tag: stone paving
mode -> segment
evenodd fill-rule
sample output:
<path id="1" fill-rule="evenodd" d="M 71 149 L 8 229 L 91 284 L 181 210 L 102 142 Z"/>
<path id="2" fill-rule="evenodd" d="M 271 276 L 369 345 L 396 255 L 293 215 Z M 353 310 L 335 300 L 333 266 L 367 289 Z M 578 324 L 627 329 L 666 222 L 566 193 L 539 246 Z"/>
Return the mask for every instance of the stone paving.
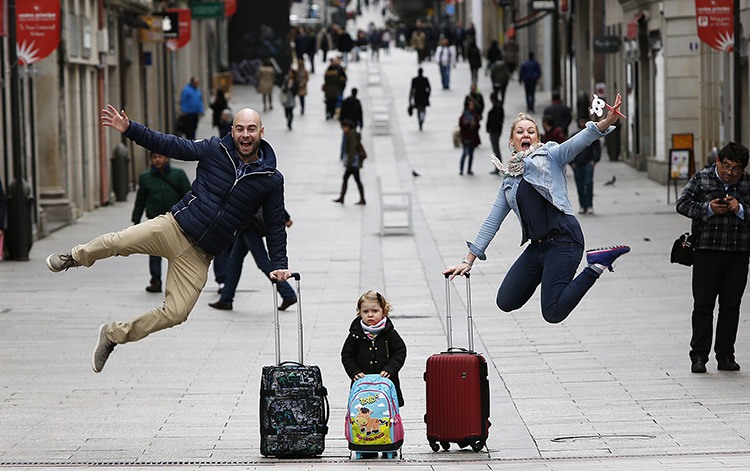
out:
<path id="1" fill-rule="evenodd" d="M 206 305 L 219 297 L 211 279 L 187 323 L 116 349 L 102 374 L 93 374 L 88 363 L 99 323 L 127 319 L 160 303 L 162 297 L 143 291 L 149 279 L 145 255 L 99 261 L 91 268 L 52 274 L 43 263 L 47 255 L 128 225 L 133 199 L 83 215 L 76 223 L 34 243 L 30 262 L 0 262 L 0 467 L 18 469 L 65 469 L 91 467 L 210 469 L 229 466 L 245 469 L 411 469 L 415 470 L 750 469 L 750 379 L 747 372 L 719 373 L 711 361 L 707 375 L 689 373 L 690 269 L 667 263 L 672 240 L 689 225 L 667 201 L 667 190 L 625 164 L 603 158 L 595 174 L 595 215 L 580 216 L 588 247 L 625 243 L 633 247 L 612 273 L 605 273 L 567 321 L 552 326 L 541 319 L 538 294 L 524 308 L 507 315 L 493 305 L 498 284 L 521 250 L 519 225 L 511 215 L 489 248 L 487 262 L 477 262 L 471 276 L 476 347 L 490 362 L 492 425 L 487 449 L 479 453 L 463 450 L 433 453 L 425 440 L 423 371 L 426 357 L 445 348 L 445 302 L 443 268 L 460 260 L 493 202 L 500 179 L 489 174 L 489 144 L 484 133 L 474 161 L 475 176 L 458 176 L 459 149 L 452 148 L 450 136 L 469 88 L 466 62 L 453 69 L 451 90 L 442 91 L 436 64 L 423 64 L 434 89 L 424 131 L 406 113 L 409 83 L 417 68 L 415 54 L 397 50 L 379 57 L 380 84 L 368 85 L 375 66 L 366 59 L 349 65 L 350 86 L 358 86 L 365 110 L 364 142 L 369 156 L 362 171 L 369 204 L 355 207 L 355 189 L 351 187 L 345 205 L 334 204 L 343 170 L 339 163 L 340 129 L 335 121 L 325 121 L 321 94 L 322 66 L 311 79 L 305 115 L 296 110 L 292 131 L 287 131 L 281 105 L 263 115 L 267 140 L 275 147 L 286 182 L 286 202 L 295 224 L 289 229 L 290 268 L 302 274 L 306 363 L 321 365 L 332 406 L 326 453 L 319 460 L 281 461 L 262 457 L 259 452 L 258 395 L 261 367 L 274 361 L 271 291 L 249 259 L 231 312 L 213 310 Z M 406 436 L 402 462 L 350 462 L 342 428 L 348 383 L 338 356 L 359 294 L 370 288 L 379 289 L 394 305 L 393 320 L 410 351 L 402 374 Z M 379 236 L 378 176 L 385 190 L 412 193 L 414 235 Z M 465 291 L 461 279 L 453 285 L 454 344 L 465 346 Z M 390 135 L 372 135 L 370 106 L 377 97 L 390 97 Z M 282 356 L 296 359 L 295 315 L 290 311 L 282 316 Z M 230 107 L 259 107 L 261 102 L 253 88 L 235 86 Z M 522 87 L 513 81 L 506 96 L 506 122 L 510 122 L 524 102 Z M 747 319 L 742 319 L 737 344 L 737 362 L 750 369 Z M 212 133 L 207 115 L 198 129 L 201 137 Z M 549 102 L 549 95 L 539 92 L 538 112 Z M 487 99 L 489 81 L 482 73 L 479 84 Z M 174 163 L 193 174 L 190 164 Z M 602 185 L 616 175 L 615 186 Z M 571 175 L 568 190 L 576 194 Z"/>

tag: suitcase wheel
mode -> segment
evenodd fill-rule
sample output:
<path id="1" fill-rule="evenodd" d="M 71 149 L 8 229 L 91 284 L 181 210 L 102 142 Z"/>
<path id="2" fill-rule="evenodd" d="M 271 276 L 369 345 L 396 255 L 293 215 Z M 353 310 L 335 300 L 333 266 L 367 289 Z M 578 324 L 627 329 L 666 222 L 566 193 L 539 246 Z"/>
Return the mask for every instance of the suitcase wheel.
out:
<path id="1" fill-rule="evenodd" d="M 450 442 L 445 441 L 441 441 L 440 444 L 443 450 L 447 451 L 450 447 Z"/>
<path id="2" fill-rule="evenodd" d="M 376 452 L 359 452 L 359 451 L 354 454 L 356 460 L 365 459 L 373 459 L 378 457 L 378 453 Z"/>
<path id="3" fill-rule="evenodd" d="M 438 452 L 440 448 L 436 440 L 429 440 L 429 444 L 431 448 L 434 452 Z"/>
<path id="4" fill-rule="evenodd" d="M 382 457 L 385 459 L 396 459 L 398 456 L 398 452 L 396 451 L 391 451 L 389 452 L 384 452 L 382 453 Z"/>
<path id="5" fill-rule="evenodd" d="M 483 449 L 485 445 L 485 441 L 484 440 L 481 440 L 471 443 L 471 447 L 474 452 L 478 452 L 482 450 Z"/>
<path id="6" fill-rule="evenodd" d="M 460 441 L 462 442 L 458 442 L 457 444 L 461 449 L 465 448 L 470 445 L 470 443 L 466 441 Z"/>

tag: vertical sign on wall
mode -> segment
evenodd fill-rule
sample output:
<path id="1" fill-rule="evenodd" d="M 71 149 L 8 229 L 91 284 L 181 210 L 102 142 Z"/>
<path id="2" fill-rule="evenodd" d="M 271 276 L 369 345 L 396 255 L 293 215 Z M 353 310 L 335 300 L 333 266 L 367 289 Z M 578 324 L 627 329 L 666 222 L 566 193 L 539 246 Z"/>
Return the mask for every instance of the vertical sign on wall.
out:
<path id="1" fill-rule="evenodd" d="M 696 20 L 699 39 L 714 49 L 726 52 L 732 52 L 734 43 L 734 9 L 733 0 L 696 0 Z"/>
<path id="2" fill-rule="evenodd" d="M 27 0 L 16 3 L 17 52 L 20 65 L 32 64 L 47 57 L 58 47 L 60 39 L 60 0 Z"/>

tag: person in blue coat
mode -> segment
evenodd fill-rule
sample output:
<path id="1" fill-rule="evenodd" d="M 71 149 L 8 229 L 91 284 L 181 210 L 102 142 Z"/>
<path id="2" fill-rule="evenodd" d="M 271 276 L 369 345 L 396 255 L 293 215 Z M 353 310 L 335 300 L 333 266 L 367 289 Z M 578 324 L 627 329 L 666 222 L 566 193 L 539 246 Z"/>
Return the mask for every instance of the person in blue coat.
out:
<path id="1" fill-rule="evenodd" d="M 516 213 L 522 229 L 521 245 L 529 244 L 508 271 L 497 292 L 496 303 L 499 309 L 505 312 L 512 312 L 524 306 L 541 283 L 541 305 L 543 318 L 550 323 L 559 323 L 569 315 L 606 269 L 613 270 L 612 264 L 620 256 L 630 251 L 629 246 L 619 245 L 586 251 L 587 266 L 574 277 L 584 251 L 584 236 L 568 196 L 565 168 L 578 154 L 593 142 L 613 130 L 622 101 L 619 93 L 612 109 L 599 123 L 588 122 L 585 128 L 561 144 L 554 142 L 541 143 L 537 123 L 529 116 L 521 112 L 511 125 L 509 145 L 514 152 L 505 165 L 497 159 L 493 159 L 504 176 L 490 214 L 486 218 L 473 242 L 467 242 L 470 251 L 457 266 L 447 268 L 443 273 L 452 277 L 468 273 L 476 259 L 485 260 L 488 247 L 506 216 L 512 211 Z"/>
<path id="2" fill-rule="evenodd" d="M 204 114 L 204 106 L 202 93 L 199 87 L 199 78 L 195 76 L 190 79 L 189 83 L 185 85 L 180 94 L 180 109 L 182 114 L 181 118 L 183 126 L 183 130 L 186 138 L 191 139 L 195 139 L 196 132 L 200 116 Z"/>
<path id="3" fill-rule="evenodd" d="M 249 226 L 253 215 L 262 207 L 271 266 L 270 279 L 285 281 L 291 274 L 287 267 L 284 195 L 284 177 L 276 167 L 276 155 L 269 143 L 264 140 L 264 128 L 259 113 L 249 108 L 240 110 L 234 118 L 231 134 L 220 139 L 216 136 L 195 141 L 155 131 L 128 118 L 124 111 L 118 112 L 111 104 L 100 112 L 102 125 L 112 128 L 148 150 L 180 160 L 197 161 L 196 176 L 190 191 L 165 214 L 116 232 L 102 235 L 65 253 L 53 253 L 46 260 L 47 267 L 54 273 L 80 266 L 91 267 L 98 259 L 135 254 L 158 255 L 168 260 L 164 304 L 126 322 L 113 322 L 99 326 L 96 348 L 92 357 L 92 369 L 99 373 L 116 345 L 140 340 L 152 333 L 180 324 L 186 320 L 206 283 L 209 265 L 214 257 L 223 252 L 237 234 Z"/>

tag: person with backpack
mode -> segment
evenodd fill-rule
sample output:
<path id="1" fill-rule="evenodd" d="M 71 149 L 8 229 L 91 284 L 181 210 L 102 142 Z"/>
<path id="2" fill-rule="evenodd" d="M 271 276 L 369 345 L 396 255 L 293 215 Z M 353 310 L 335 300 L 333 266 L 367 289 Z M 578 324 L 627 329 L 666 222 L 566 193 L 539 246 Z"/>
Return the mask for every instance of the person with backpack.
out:
<path id="1" fill-rule="evenodd" d="M 357 316 L 352 322 L 341 352 L 341 360 L 348 377 L 354 382 L 368 374 L 377 374 L 392 381 L 397 390 L 398 402 L 400 407 L 404 406 L 404 401 L 398 374 L 405 362 L 407 354 L 406 344 L 396 330 L 389 316 L 392 306 L 385 297 L 375 290 L 369 290 L 360 296 L 357 302 Z"/>

